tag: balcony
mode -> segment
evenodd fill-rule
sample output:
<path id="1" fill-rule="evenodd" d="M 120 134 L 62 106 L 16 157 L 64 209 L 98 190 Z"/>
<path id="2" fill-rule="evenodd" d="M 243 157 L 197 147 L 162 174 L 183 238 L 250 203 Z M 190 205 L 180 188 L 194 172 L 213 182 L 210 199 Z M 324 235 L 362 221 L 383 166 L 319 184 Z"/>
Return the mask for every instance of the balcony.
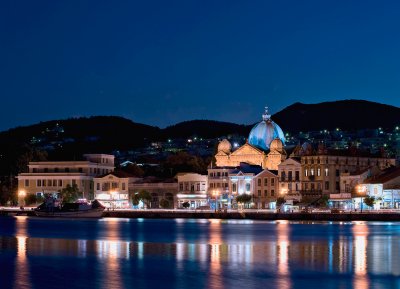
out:
<path id="1" fill-rule="evenodd" d="M 330 194 L 330 199 L 350 199 L 352 198 L 351 193 L 339 193 L 335 194 Z"/>

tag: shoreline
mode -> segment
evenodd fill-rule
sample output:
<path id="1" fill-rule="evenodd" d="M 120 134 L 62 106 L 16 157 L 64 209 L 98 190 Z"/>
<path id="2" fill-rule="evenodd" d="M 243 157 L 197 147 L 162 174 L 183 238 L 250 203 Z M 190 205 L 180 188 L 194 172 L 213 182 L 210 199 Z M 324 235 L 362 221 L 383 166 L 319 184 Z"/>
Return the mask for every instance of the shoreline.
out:
<path id="1" fill-rule="evenodd" d="M 389 221 L 400 222 L 400 213 L 374 213 L 368 212 L 362 213 L 358 212 L 338 213 L 305 213 L 301 212 L 289 213 L 282 213 L 245 211 L 237 212 L 215 212 L 205 211 L 201 212 L 175 211 L 156 211 L 103 211 L 103 218 L 126 218 L 135 219 L 139 218 L 154 219 L 174 219 L 178 218 L 187 219 L 209 219 L 256 220 L 267 220 L 271 221 L 278 220 L 301 221 Z M 34 212 L 30 210 L 20 211 L 22 210 L 0 210 L 0 216 L 35 216 Z"/>

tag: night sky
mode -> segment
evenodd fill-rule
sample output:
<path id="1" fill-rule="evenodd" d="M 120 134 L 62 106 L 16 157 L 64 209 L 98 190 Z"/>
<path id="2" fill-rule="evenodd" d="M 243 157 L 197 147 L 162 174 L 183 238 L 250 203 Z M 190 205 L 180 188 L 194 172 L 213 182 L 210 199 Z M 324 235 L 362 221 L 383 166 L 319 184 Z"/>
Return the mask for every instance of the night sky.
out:
<path id="1" fill-rule="evenodd" d="M 204 0 L 160 1 L 97 1 L 71 0 L 63 1 L 1 0 L 0 5 L 0 95 L 1 99 L 0 130 L 41 121 L 76 116 L 105 115 L 121 115 L 135 121 L 163 127 L 183 120 L 200 119 L 213 119 L 247 124 L 260 120 L 264 105 L 268 104 L 274 113 L 295 102 L 314 103 L 323 101 L 353 98 L 370 100 L 400 106 L 400 1 L 265 1 L 208 1 Z"/>

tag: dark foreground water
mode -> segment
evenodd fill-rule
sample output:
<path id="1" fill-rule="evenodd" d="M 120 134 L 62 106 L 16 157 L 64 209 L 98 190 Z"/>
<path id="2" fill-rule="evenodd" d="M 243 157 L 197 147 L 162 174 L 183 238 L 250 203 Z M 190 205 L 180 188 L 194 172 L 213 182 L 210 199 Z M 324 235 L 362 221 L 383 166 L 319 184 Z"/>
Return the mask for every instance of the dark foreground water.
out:
<path id="1" fill-rule="evenodd" d="M 47 288 L 51 289 L 64 288 L 108 288 L 112 289 L 127 288 L 285 288 L 400 288 L 400 223 L 372 223 L 364 222 L 342 223 L 309 223 L 280 221 L 272 222 L 250 221 L 188 220 L 103 219 L 99 220 L 69 220 L 20 217 L 1 217 L 0 222 L 0 288 Z"/>

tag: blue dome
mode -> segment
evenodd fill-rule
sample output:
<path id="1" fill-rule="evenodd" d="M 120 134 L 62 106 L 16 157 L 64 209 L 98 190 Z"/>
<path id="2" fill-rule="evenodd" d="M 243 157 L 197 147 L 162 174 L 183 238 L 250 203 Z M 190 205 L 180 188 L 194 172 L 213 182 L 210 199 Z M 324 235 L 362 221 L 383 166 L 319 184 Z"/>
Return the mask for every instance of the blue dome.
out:
<path id="1" fill-rule="evenodd" d="M 263 116 L 263 120 L 259 123 L 254 126 L 251 131 L 249 135 L 248 142 L 252 145 L 257 147 L 263 150 L 268 150 L 270 147 L 270 143 L 275 139 L 280 139 L 285 146 L 285 138 L 284 134 L 282 130 L 276 123 L 271 120 L 267 110 Z"/>

